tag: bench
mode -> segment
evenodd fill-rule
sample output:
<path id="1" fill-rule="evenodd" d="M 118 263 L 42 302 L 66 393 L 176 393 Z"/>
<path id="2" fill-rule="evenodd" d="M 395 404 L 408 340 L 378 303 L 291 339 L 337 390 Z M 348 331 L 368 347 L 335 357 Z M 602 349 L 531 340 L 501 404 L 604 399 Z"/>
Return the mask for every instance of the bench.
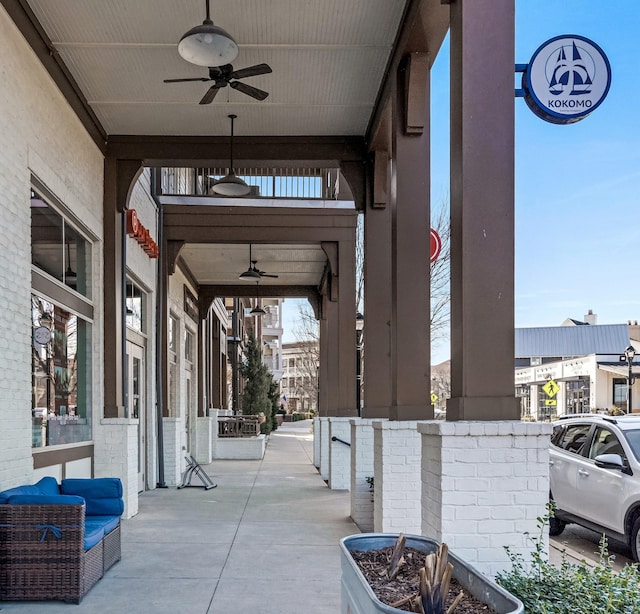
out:
<path id="1" fill-rule="evenodd" d="M 0 601 L 30 600 L 58 600 L 79 603 L 88 591 L 121 556 L 120 518 L 124 510 L 121 481 L 117 478 L 65 479 L 59 485 L 53 477 L 44 477 L 37 484 L 19 486 L 0 492 Z"/>

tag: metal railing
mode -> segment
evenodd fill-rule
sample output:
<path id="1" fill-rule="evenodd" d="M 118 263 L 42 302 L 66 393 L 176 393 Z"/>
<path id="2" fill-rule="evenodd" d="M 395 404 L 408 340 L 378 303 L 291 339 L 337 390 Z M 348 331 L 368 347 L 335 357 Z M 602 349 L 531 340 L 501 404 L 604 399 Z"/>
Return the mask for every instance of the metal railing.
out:
<path id="1" fill-rule="evenodd" d="M 250 197 L 259 198 L 339 200 L 340 185 L 339 170 L 335 168 L 247 168 L 235 167 L 235 173 L 253 188 Z M 159 196 L 203 196 L 212 195 L 210 190 L 214 182 L 227 174 L 228 168 L 214 168 L 200 167 L 196 168 L 174 167 L 161 169 L 159 180 L 156 189 L 160 190 Z"/>
<path id="2" fill-rule="evenodd" d="M 218 437 L 253 437 L 259 435 L 260 431 L 259 420 L 257 416 L 233 416 L 229 417 L 218 417 Z"/>
<path id="3" fill-rule="evenodd" d="M 331 440 L 338 442 L 350 447 L 351 445 L 350 443 L 339 438 L 335 436 L 331 437 Z"/>

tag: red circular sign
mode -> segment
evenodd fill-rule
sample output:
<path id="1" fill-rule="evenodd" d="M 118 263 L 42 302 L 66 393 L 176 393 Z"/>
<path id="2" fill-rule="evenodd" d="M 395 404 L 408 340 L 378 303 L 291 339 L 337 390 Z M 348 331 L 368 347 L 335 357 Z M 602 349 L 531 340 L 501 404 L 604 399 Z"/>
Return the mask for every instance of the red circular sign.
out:
<path id="1" fill-rule="evenodd" d="M 441 252 L 442 246 L 442 242 L 440 237 L 434 229 L 430 229 L 430 263 L 435 262 Z"/>

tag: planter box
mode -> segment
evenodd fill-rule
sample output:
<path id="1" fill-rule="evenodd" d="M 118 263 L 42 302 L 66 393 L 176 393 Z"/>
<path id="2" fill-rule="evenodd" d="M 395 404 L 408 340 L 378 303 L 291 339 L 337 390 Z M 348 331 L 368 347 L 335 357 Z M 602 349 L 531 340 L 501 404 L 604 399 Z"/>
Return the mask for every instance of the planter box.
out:
<path id="1" fill-rule="evenodd" d="M 342 574 L 342 614 L 403 613 L 403 611 L 385 604 L 378 600 L 350 554 L 353 551 L 376 550 L 395 545 L 399 534 L 385 534 L 366 533 L 344 537 L 340 542 Z M 495 610 L 499 614 L 524 614 L 523 604 L 504 589 L 450 552 L 449 561 L 453 566 L 453 576 L 470 594 Z M 428 554 L 436 551 L 439 545 L 436 541 L 422 536 L 406 535 L 406 547 L 414 548 Z"/>

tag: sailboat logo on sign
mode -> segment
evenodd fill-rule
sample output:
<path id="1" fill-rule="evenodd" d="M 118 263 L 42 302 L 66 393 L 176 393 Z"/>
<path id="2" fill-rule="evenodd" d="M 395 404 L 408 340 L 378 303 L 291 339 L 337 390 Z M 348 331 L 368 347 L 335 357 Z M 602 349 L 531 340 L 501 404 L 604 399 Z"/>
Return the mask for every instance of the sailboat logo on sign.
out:
<path id="1" fill-rule="evenodd" d="M 595 43 L 583 37 L 575 35 L 562 35 L 543 43 L 533 55 L 523 74 L 523 87 L 525 100 L 533 112 L 544 120 L 558 124 L 569 124 L 583 119 L 602 103 L 608 92 L 611 82 L 611 70 L 609 62 L 602 49 Z"/>

